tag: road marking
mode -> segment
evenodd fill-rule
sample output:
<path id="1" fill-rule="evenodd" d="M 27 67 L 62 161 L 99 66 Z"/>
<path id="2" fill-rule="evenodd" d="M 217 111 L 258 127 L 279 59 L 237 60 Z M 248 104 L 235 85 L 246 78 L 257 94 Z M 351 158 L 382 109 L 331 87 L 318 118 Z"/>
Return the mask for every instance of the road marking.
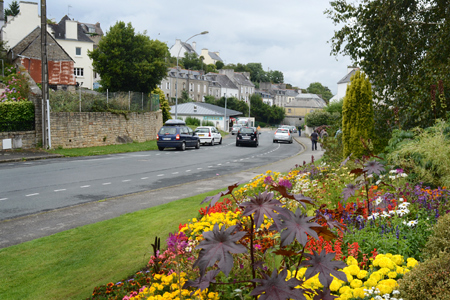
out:
<path id="1" fill-rule="evenodd" d="M 175 173 L 171 173 L 174 174 L 179 174 L 179 172 L 173 172 Z"/>
<path id="2" fill-rule="evenodd" d="M 39 195 L 39 193 L 32 193 L 34 194 L 29 194 L 25 196 L 27 197 Z"/>
<path id="3" fill-rule="evenodd" d="M 130 182 L 132 180 L 122 180 L 122 182 Z"/>
<path id="4" fill-rule="evenodd" d="M 144 180 L 150 178 L 148 177 L 143 177 L 140 179 Z"/>
<path id="5" fill-rule="evenodd" d="M 110 182 L 106 182 L 108 183 L 104 183 L 101 185 L 110 185 L 112 183 Z"/>
<path id="6" fill-rule="evenodd" d="M 9 199 L 7 198 L 1 198 L 0 201 L 3 201 Z"/>
<path id="7" fill-rule="evenodd" d="M 80 188 L 85 188 L 90 187 L 90 185 L 86 185 L 84 186 L 80 186 Z"/>
<path id="8" fill-rule="evenodd" d="M 197 168 L 197 170 L 201 170 L 203 168 Z"/>
<path id="9" fill-rule="evenodd" d="M 208 168 L 212 168 L 214 166 L 208 166 Z"/>
<path id="10" fill-rule="evenodd" d="M 54 192 L 66 191 L 66 189 L 57 189 L 59 190 L 54 190 Z"/>
<path id="11" fill-rule="evenodd" d="M 158 174 L 160 175 L 156 175 L 159 177 L 164 176 L 164 174 Z"/>
<path id="12" fill-rule="evenodd" d="M 216 165 L 221 166 L 223 164 L 218 164 Z"/>
<path id="13" fill-rule="evenodd" d="M 184 172 L 191 172 L 191 170 L 187 170 Z"/>

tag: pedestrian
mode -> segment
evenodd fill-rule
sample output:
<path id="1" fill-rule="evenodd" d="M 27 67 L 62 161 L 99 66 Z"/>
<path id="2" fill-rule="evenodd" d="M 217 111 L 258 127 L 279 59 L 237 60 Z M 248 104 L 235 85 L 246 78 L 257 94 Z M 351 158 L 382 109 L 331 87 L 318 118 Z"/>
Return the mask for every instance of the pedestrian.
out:
<path id="1" fill-rule="evenodd" d="M 310 137 L 312 142 L 312 151 L 317 150 L 317 143 L 319 136 L 316 130 L 312 133 L 311 133 Z"/>
<path id="2" fill-rule="evenodd" d="M 300 135 L 301 137 L 301 132 L 302 126 L 298 126 L 299 137 Z"/>

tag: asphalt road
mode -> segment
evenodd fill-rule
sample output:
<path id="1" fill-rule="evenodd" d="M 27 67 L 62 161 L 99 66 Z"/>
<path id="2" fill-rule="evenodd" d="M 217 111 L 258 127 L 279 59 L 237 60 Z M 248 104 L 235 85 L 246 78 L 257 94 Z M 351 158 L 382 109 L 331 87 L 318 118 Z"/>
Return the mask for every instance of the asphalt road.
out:
<path id="1" fill-rule="evenodd" d="M 57 159 L 0 165 L 0 217 L 0 248 L 6 247 L 80 226 L 116 217 L 123 214 L 139 210 L 224 187 L 239 181 L 248 180 L 269 169 L 282 172 L 287 171 L 303 161 L 310 162 L 313 153 L 316 159 L 322 155 L 321 151 L 311 153 L 307 138 L 300 138 L 295 144 L 272 144 L 272 132 L 264 131 L 261 136 L 260 147 L 235 147 L 234 136 L 226 137 L 222 145 L 210 146 L 202 146 L 199 150 L 191 149 L 184 152 L 172 150 L 132 153 L 91 158 Z"/>

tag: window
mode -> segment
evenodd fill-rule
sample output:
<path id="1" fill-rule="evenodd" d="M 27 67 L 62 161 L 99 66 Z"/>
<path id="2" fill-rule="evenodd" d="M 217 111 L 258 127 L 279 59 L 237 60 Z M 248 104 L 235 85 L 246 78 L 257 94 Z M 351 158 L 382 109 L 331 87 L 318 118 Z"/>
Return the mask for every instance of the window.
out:
<path id="1" fill-rule="evenodd" d="M 289 107 L 288 112 L 289 113 L 291 113 L 291 109 Z"/>
<path id="2" fill-rule="evenodd" d="M 81 56 L 81 47 L 76 47 L 76 54 L 77 56 Z"/>
<path id="3" fill-rule="evenodd" d="M 166 85 L 166 89 L 170 89 L 170 82 L 167 82 Z"/>
<path id="4" fill-rule="evenodd" d="M 83 77 L 84 75 L 84 69 L 82 68 L 74 68 L 74 75 L 77 77 Z"/>

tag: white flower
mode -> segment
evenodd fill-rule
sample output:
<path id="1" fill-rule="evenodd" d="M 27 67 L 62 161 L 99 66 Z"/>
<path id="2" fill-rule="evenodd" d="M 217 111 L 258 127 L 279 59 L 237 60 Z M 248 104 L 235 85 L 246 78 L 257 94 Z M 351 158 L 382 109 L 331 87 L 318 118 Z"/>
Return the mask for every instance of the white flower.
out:
<path id="1" fill-rule="evenodd" d="M 405 173 L 401 173 L 400 176 L 405 178 L 409 176 Z"/>
<path id="2" fill-rule="evenodd" d="M 370 220 L 373 219 L 374 219 L 374 220 L 378 218 L 379 214 L 380 213 L 374 213 L 366 219 Z"/>
<path id="3" fill-rule="evenodd" d="M 404 215 L 408 214 L 409 212 L 409 210 L 405 208 L 406 209 L 400 209 L 395 212 L 401 217 Z"/>
<path id="4" fill-rule="evenodd" d="M 384 178 L 384 175 L 380 175 L 379 178 L 382 179 Z"/>
<path id="5" fill-rule="evenodd" d="M 400 291 L 398 290 L 393 290 L 392 293 L 392 294 L 396 295 L 394 294 L 400 294 Z"/>
<path id="6" fill-rule="evenodd" d="M 368 178 L 372 178 L 373 176 L 373 174 L 370 174 L 366 177 Z"/>
<path id="7" fill-rule="evenodd" d="M 385 211 L 383 211 L 381 215 L 381 217 L 385 218 L 388 217 L 388 218 L 391 217 L 390 214 L 389 214 Z"/>
<path id="8" fill-rule="evenodd" d="M 389 179 L 394 180 L 396 179 L 396 176 L 389 176 Z"/>
<path id="9" fill-rule="evenodd" d="M 404 202 L 398 205 L 399 210 L 400 209 L 408 209 L 408 206 L 411 204 L 408 202 Z"/>
<path id="10" fill-rule="evenodd" d="M 388 172 L 392 174 L 397 173 L 397 170 L 391 170 Z"/>
<path id="11" fill-rule="evenodd" d="M 383 202 L 383 199 L 380 197 L 378 197 L 375 201 L 375 205 L 378 205 Z"/>
<path id="12" fill-rule="evenodd" d="M 381 180 L 377 180 L 379 181 L 376 181 L 376 185 L 379 185 L 381 182 Z"/>
<path id="13" fill-rule="evenodd" d="M 410 227 L 412 227 L 418 224 L 418 220 L 413 220 L 408 222 L 407 221 L 407 225 Z"/>
<path id="14" fill-rule="evenodd" d="M 403 202 L 404 200 L 401 196 L 399 199 L 399 202 Z"/>
<path id="15" fill-rule="evenodd" d="M 394 210 L 390 210 L 389 213 L 391 215 L 395 215 L 396 213 L 396 211 Z"/>

